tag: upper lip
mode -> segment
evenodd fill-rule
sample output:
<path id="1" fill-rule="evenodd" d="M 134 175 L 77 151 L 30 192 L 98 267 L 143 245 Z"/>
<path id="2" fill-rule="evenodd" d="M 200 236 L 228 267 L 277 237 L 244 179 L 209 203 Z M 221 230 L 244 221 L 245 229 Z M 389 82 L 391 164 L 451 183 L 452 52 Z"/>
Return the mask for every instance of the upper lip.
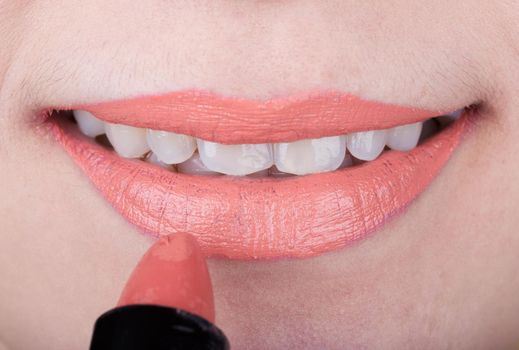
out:
<path id="1" fill-rule="evenodd" d="M 158 235 L 184 231 L 194 234 L 207 254 L 238 258 L 308 257 L 342 247 L 363 238 L 406 207 L 433 180 L 456 147 L 465 128 L 467 114 L 456 123 L 409 153 L 388 151 L 375 161 L 351 169 L 286 179 L 216 178 L 170 173 L 146 163 L 123 159 L 52 120 L 50 126 L 56 137 L 110 203 L 131 222 L 143 231 Z M 72 108 L 86 110 L 109 122 L 173 131 L 223 143 L 254 143 L 284 141 L 343 134 L 359 130 L 380 129 L 422 120 L 440 113 L 368 101 L 344 93 L 330 92 L 264 102 L 220 97 L 207 92 L 182 91 L 169 94 L 76 106 Z"/>
<path id="2" fill-rule="evenodd" d="M 180 133 L 223 144 L 290 142 L 301 139 L 340 135 L 358 131 L 377 129 L 383 129 L 424 120 L 441 114 L 446 111 L 434 111 L 370 101 L 349 94 L 333 91 L 312 93 L 263 101 L 225 97 L 219 96 L 213 93 L 195 90 L 188 90 L 155 96 L 144 96 L 128 100 L 110 101 L 87 105 L 78 104 L 72 108 L 85 110 L 108 122 Z"/>

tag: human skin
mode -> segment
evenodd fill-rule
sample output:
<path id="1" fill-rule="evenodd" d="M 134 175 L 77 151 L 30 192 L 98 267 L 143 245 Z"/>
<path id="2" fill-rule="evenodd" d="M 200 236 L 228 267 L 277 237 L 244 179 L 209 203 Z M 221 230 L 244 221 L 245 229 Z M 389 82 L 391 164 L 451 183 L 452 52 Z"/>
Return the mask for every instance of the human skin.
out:
<path id="1" fill-rule="evenodd" d="M 29 1 L 0 0 L 0 341 L 6 349 L 85 349 L 96 317 L 114 305 L 130 272 L 152 241 L 140 234 L 106 203 L 58 143 L 35 122 L 34 113 L 44 107 L 169 92 L 181 88 L 200 88 L 228 96 L 262 99 L 311 90 L 334 89 L 375 100 L 430 109 L 453 110 L 476 102 L 480 106 L 472 128 L 433 184 L 402 214 L 364 241 L 347 248 L 311 259 L 249 262 L 210 259 L 208 263 L 214 285 L 217 325 L 224 331 L 235 349 L 382 349 L 506 349 L 518 344 L 519 324 L 519 245 L 517 205 L 519 201 L 519 115 L 519 1 L 417 1 L 413 0 L 369 1 L 147 1 L 55 0 Z"/>

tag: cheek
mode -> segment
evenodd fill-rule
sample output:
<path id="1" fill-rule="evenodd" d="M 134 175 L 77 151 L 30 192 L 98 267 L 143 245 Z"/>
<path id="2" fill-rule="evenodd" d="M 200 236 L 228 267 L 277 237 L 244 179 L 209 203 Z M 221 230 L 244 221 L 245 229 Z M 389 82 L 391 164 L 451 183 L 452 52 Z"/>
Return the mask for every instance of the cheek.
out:
<path id="1" fill-rule="evenodd" d="M 0 175 L 0 232 L 0 264 L 2 268 L 2 282 L 0 286 L 1 314 L 10 317 L 0 317 L 0 327 L 5 333 L 7 343 L 16 344 L 22 348 L 32 348 L 34 344 L 26 344 L 26 332 L 31 333 L 31 342 L 35 339 L 45 344 L 53 344 L 52 348 L 82 348 L 88 343 L 93 322 L 100 313 L 114 305 L 128 273 L 142 253 L 147 244 L 144 237 L 135 233 L 98 195 L 65 153 L 50 139 L 36 135 L 26 127 L 14 122 L 15 116 L 9 115 L 9 128 L 3 128 L 0 132 L 0 157 L 2 164 L 2 171 Z M 63 334 L 75 334 L 75 337 L 63 337 Z M 118 239 L 124 235 L 129 238 L 124 240 Z M 42 325 L 41 319 L 49 320 Z"/>

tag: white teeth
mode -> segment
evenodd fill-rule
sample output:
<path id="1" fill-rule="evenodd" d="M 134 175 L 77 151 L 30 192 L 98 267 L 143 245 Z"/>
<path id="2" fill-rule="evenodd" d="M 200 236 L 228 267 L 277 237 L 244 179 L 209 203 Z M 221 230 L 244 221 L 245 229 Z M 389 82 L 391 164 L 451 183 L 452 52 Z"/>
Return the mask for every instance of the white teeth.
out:
<path id="1" fill-rule="evenodd" d="M 147 142 L 146 135 L 146 130 L 141 128 L 137 128 L 125 125 L 106 123 L 105 128 L 106 134 L 115 151 L 121 156 L 127 158 L 138 158 L 147 153 L 150 149 Z"/>
<path id="2" fill-rule="evenodd" d="M 346 145 L 346 136 L 334 136 L 315 139 L 309 139 L 286 143 L 279 143 L 274 145 L 275 165 L 282 172 L 300 175 L 330 171 L 336 170 L 342 163 L 345 157 Z"/>
<path id="3" fill-rule="evenodd" d="M 147 140 L 149 146 L 159 160 L 167 164 L 177 164 L 185 161 L 191 157 L 196 149 L 196 140 L 190 136 L 163 131 L 159 131 L 148 129 L 147 132 Z"/>
<path id="4" fill-rule="evenodd" d="M 89 112 L 82 110 L 72 111 L 81 133 L 93 138 L 105 134 L 116 152 L 121 156 L 127 158 L 141 158 L 145 161 L 180 173 L 204 175 L 226 175 L 258 177 L 282 177 L 334 171 L 374 160 L 383 152 L 385 146 L 397 151 L 411 151 L 426 136 L 439 130 L 439 125 L 448 118 L 454 120 L 459 118 L 465 109 L 422 122 L 397 126 L 390 129 L 358 132 L 347 135 L 308 139 L 285 143 L 269 144 L 242 144 L 228 145 L 197 139 L 191 136 L 158 130 L 140 128 L 119 124 L 106 123 Z"/>
<path id="5" fill-rule="evenodd" d="M 387 137 L 387 130 L 376 130 L 372 131 L 359 132 L 354 133 L 347 136 L 347 147 L 350 153 L 356 158 L 367 161 L 371 161 L 377 158 L 383 150 L 385 146 Z"/>
<path id="6" fill-rule="evenodd" d="M 178 172 L 187 174 L 202 175 L 221 175 L 220 173 L 212 171 L 205 166 L 202 162 L 198 153 L 195 153 L 191 158 L 184 162 L 177 165 Z"/>
<path id="7" fill-rule="evenodd" d="M 417 146 L 421 134 L 423 122 L 419 122 L 417 123 L 404 125 L 392 128 L 388 130 L 387 142 L 386 143 L 388 147 L 394 150 L 401 151 L 407 151 L 411 150 Z"/>
<path id="8" fill-rule="evenodd" d="M 101 135 L 105 133 L 104 122 L 97 118 L 89 112 L 81 110 L 76 110 L 72 112 L 81 132 L 85 135 L 93 138 L 94 137 Z"/>
<path id="9" fill-rule="evenodd" d="M 211 170 L 229 175 L 246 175 L 266 169 L 273 165 L 272 145 L 268 144 L 249 144 L 225 145 L 203 140 L 197 140 L 200 157 L 204 165 Z"/>

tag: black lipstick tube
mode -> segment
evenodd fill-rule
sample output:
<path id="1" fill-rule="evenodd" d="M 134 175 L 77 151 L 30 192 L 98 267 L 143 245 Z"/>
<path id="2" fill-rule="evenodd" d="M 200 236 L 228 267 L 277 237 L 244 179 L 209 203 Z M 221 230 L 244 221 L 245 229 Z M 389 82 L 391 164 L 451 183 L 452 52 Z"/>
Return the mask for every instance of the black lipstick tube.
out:
<path id="1" fill-rule="evenodd" d="M 230 348 L 228 340 L 220 329 L 205 319 L 191 313 L 178 309 L 153 305 L 130 305 L 113 309 L 100 316 L 96 321 L 90 347 L 90 350 L 186 350 L 190 349 L 211 350 L 226 350 Z"/>

